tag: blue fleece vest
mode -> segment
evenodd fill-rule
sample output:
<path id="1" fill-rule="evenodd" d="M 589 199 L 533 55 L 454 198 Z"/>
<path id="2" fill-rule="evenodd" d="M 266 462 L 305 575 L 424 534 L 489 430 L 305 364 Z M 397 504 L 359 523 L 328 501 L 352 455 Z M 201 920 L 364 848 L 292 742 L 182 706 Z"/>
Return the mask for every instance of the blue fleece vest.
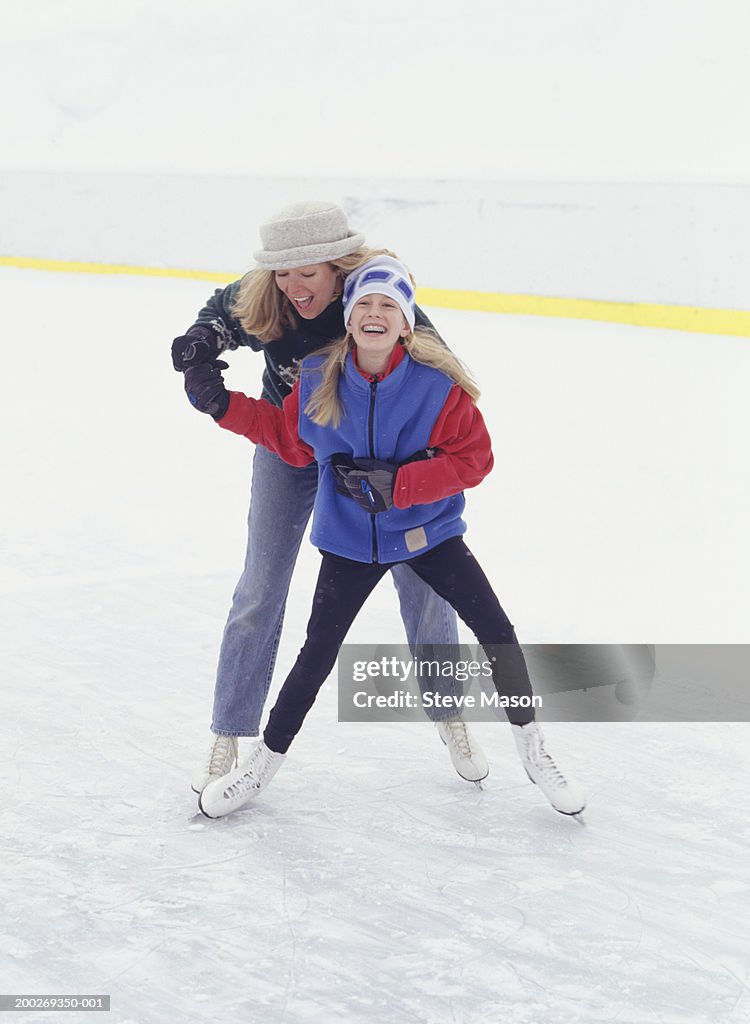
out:
<path id="1" fill-rule="evenodd" d="M 314 507 L 311 540 L 318 548 L 356 561 L 390 563 L 410 559 L 467 530 L 462 515 L 465 503 L 462 493 L 428 504 L 419 504 L 403 510 L 394 508 L 376 515 L 365 512 L 349 497 L 338 493 L 330 459 L 335 453 L 345 453 L 355 458 L 375 458 L 399 464 L 425 448 L 453 383 L 443 372 L 413 361 L 407 354 L 386 379 L 373 384 L 362 377 L 349 354 L 338 385 L 343 414 L 339 427 L 319 427 L 303 412 L 320 380 L 321 357 L 316 355 L 303 360 L 300 382 L 299 436 L 313 447 L 318 464 L 318 489 Z"/>

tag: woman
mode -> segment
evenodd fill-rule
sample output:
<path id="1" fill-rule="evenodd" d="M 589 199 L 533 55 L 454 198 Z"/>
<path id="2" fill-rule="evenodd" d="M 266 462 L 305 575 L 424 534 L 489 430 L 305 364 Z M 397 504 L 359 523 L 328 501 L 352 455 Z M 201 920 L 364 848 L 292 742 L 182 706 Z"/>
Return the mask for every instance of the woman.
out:
<path id="1" fill-rule="evenodd" d="M 322 353 L 303 360 L 300 378 L 281 408 L 224 389 L 220 362 L 186 371 L 186 390 L 194 406 L 215 416 L 220 426 L 271 449 L 295 466 L 317 460 L 319 478 L 311 540 L 321 550 L 322 560 L 305 643 L 280 692 L 260 741 L 243 766 L 206 786 L 198 801 L 208 817 L 220 817 L 242 806 L 264 789 L 275 775 L 333 665 L 346 633 L 364 602 L 385 573 L 406 565 L 455 608 L 491 659 L 494 684 L 503 698 L 523 766 L 558 812 L 579 815 L 586 803 L 580 786 L 567 780 L 549 755 L 534 716 L 531 684 L 514 630 L 484 574 L 463 540 L 463 490 L 479 483 L 494 465 L 489 437 L 476 403 L 478 389 L 459 362 L 434 336 L 415 324 L 414 292 L 407 269 L 397 260 L 380 254 L 353 271 L 344 284 L 345 337 Z"/>
<path id="2" fill-rule="evenodd" d="M 343 282 L 348 274 L 375 253 L 364 245 L 364 236 L 350 230 L 344 211 L 330 203 L 304 202 L 283 209 L 260 228 L 263 248 L 254 254 L 258 268 L 213 295 L 186 333 L 172 342 L 173 367 L 182 372 L 211 364 L 221 353 L 244 346 L 264 354 L 263 397 L 278 408 L 290 392 L 302 359 L 341 336 Z M 258 446 L 254 458 L 245 566 L 236 588 L 222 639 L 214 696 L 211 742 L 206 756 L 193 775 L 192 788 L 198 793 L 211 781 L 224 775 L 238 760 L 238 737 L 258 736 L 261 715 L 273 673 L 291 577 L 316 494 L 318 477 L 315 465 L 289 466 L 267 449 Z M 458 644 L 458 633 L 454 611 L 404 565 L 392 574 L 411 651 L 424 644 Z M 468 781 L 479 782 L 489 773 L 486 759 L 461 718 L 437 708 L 432 714 L 457 772 Z M 428 319 L 416 308 L 416 323 L 430 327 Z"/>

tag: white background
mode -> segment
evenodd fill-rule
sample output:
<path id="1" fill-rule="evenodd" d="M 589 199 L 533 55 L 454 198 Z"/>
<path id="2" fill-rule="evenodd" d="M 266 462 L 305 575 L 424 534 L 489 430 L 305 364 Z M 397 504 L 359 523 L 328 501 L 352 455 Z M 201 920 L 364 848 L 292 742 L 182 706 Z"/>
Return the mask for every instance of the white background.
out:
<path id="1" fill-rule="evenodd" d="M 0 51 L 2 142 L 0 149 L 0 252 L 5 254 L 242 272 L 250 265 L 259 222 L 286 203 L 305 196 L 337 200 L 373 242 L 385 242 L 411 264 L 419 283 L 430 287 L 746 309 L 750 262 L 750 140 L 748 133 L 750 7 L 741 0 L 578 0 L 566 5 L 553 0 L 474 0 L 469 5 L 387 0 L 366 7 L 343 0 L 287 0 L 282 6 L 256 0 L 130 0 L 114 7 L 87 0 L 34 0 L 19 6 L 5 0 Z M 420 215 L 429 211 L 429 232 Z"/>
<path id="2" fill-rule="evenodd" d="M 566 6 L 553 0 L 480 0 L 464 5 L 387 0 L 365 7 L 342 0 L 287 0 L 280 8 L 257 0 L 129 0 L 115 8 L 88 0 L 34 0 L 21 6 L 4 3 L 0 92 L 10 107 L 2 166 L 12 168 L 277 175 L 483 178 L 528 181 L 641 181 L 749 183 L 750 153 L 742 115 L 747 113 L 749 9 L 741 0 L 576 0 Z"/>

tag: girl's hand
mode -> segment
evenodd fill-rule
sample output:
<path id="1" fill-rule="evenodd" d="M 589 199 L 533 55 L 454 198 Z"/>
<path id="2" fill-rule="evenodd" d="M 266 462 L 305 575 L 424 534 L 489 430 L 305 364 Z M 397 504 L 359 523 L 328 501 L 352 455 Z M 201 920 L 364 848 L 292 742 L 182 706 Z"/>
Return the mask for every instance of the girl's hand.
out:
<path id="1" fill-rule="evenodd" d="M 200 411 L 211 416 L 216 420 L 221 419 L 226 413 L 229 405 L 230 395 L 224 384 L 221 370 L 228 368 L 228 363 L 218 360 L 210 363 L 200 363 L 185 370 L 185 390 L 189 400 L 194 407 Z"/>
<path id="2" fill-rule="evenodd" d="M 398 465 L 378 460 L 359 459 L 355 460 L 344 454 L 335 454 L 331 460 L 332 468 L 341 485 L 338 490 L 350 497 L 366 512 L 375 513 L 386 511 L 393 506 L 393 488 Z"/>

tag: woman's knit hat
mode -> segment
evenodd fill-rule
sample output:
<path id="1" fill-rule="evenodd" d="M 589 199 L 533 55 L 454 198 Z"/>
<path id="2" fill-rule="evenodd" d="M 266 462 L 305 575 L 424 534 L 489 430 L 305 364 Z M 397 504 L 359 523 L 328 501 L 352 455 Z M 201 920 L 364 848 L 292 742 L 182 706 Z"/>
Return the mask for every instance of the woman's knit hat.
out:
<path id="1" fill-rule="evenodd" d="M 345 212 L 336 204 L 314 201 L 293 204 L 281 210 L 259 228 L 263 249 L 254 253 L 254 257 L 261 268 L 268 270 L 280 270 L 327 262 L 352 253 L 364 244 L 364 235 L 350 231 Z"/>
<path id="2" fill-rule="evenodd" d="M 344 316 L 344 325 L 348 325 L 352 310 L 356 302 L 365 295 L 376 293 L 386 295 L 398 303 L 412 331 L 415 325 L 415 292 L 411 282 L 408 268 L 397 259 L 384 255 L 379 255 L 364 263 L 349 274 L 345 280 L 343 294 Z"/>

